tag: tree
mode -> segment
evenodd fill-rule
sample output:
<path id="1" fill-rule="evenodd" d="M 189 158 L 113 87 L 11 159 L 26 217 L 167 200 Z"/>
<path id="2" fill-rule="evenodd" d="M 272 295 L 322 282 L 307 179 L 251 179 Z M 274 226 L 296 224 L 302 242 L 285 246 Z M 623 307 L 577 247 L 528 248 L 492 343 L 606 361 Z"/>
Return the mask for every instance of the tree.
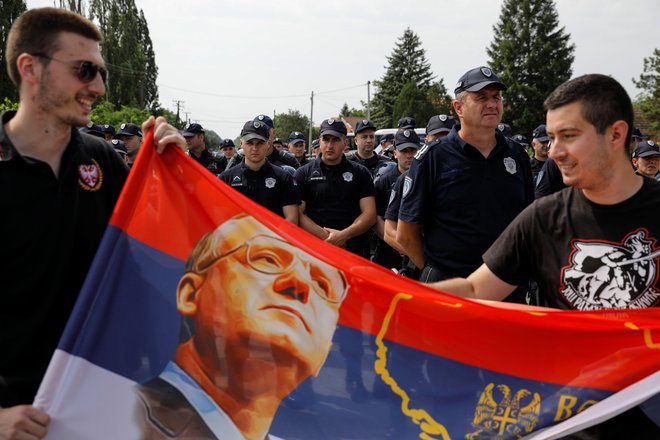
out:
<path id="1" fill-rule="evenodd" d="M 508 88 L 504 96 L 504 120 L 512 126 L 516 132 L 528 135 L 538 125 L 545 121 L 544 100 L 556 87 L 571 77 L 575 45 L 570 43 L 570 34 L 566 33 L 564 27 L 559 27 L 558 14 L 553 0 L 504 0 L 498 22 L 494 27 L 494 38 L 487 50 L 490 60 L 490 66 Z"/>
<path id="2" fill-rule="evenodd" d="M 394 105 L 404 86 L 410 82 L 414 82 L 417 88 L 423 91 L 429 100 L 438 94 L 446 96 L 446 90 L 442 78 L 434 83 L 434 77 L 419 38 L 411 29 L 407 28 L 397 42 L 390 56 L 387 57 L 388 63 L 385 73 L 381 79 L 373 82 L 377 89 L 372 102 L 372 118 L 377 126 L 388 127 L 399 116 L 394 114 Z M 442 102 L 445 97 L 437 100 Z"/>
<path id="3" fill-rule="evenodd" d="M 660 132 L 660 49 L 656 48 L 651 56 L 643 59 L 643 72 L 637 81 L 633 77 L 633 82 L 638 89 L 642 90 L 637 103 L 637 107 L 641 110 L 643 117 L 650 122 L 652 130 L 656 133 Z"/>
<path id="4" fill-rule="evenodd" d="M 341 117 L 354 117 L 367 118 L 367 112 L 365 108 L 359 109 L 353 108 L 349 108 L 347 103 L 345 103 L 340 110 L 339 115 Z M 362 104 L 364 108 L 364 103 L 362 103 Z"/>
<path id="5" fill-rule="evenodd" d="M 399 118 L 405 116 L 409 116 L 415 119 L 419 123 L 425 123 L 429 118 L 435 114 L 434 107 L 428 98 L 427 93 L 422 89 L 420 89 L 414 81 L 409 81 L 401 90 L 395 102 L 393 109 L 394 118 L 392 121 L 392 126 L 396 126 Z"/>
<path id="6" fill-rule="evenodd" d="M 90 6 L 90 17 L 98 22 L 100 28 L 104 35 L 104 40 L 102 44 L 102 53 L 110 73 L 107 92 L 107 99 L 119 106 L 125 105 L 149 108 L 153 110 L 159 107 L 158 100 L 158 91 L 156 82 L 158 70 L 155 61 L 155 55 L 146 19 L 142 10 L 138 10 L 133 0 L 92 0 Z"/>
<path id="7" fill-rule="evenodd" d="M 277 134 L 279 138 L 287 139 L 290 133 L 294 131 L 298 131 L 304 133 L 307 137 L 310 123 L 308 117 L 300 113 L 300 111 L 290 109 L 285 113 L 278 113 L 274 119 L 274 123 Z"/>
<path id="8" fill-rule="evenodd" d="M 7 37 L 12 24 L 19 15 L 26 11 L 26 3 L 22 0 L 1 0 L 0 29 L 0 99 L 3 100 L 6 98 L 13 101 L 18 101 L 18 90 L 9 77 L 6 67 L 6 63 L 5 50 L 7 42 Z"/>

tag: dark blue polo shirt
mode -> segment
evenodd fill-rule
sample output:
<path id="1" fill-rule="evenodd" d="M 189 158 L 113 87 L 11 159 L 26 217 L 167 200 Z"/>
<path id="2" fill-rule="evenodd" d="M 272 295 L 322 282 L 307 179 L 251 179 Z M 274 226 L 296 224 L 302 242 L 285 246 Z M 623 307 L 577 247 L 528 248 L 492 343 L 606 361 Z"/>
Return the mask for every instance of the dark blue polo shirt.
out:
<path id="1" fill-rule="evenodd" d="M 383 217 L 387 209 L 390 199 L 390 195 L 397 180 L 401 174 L 397 165 L 390 167 L 374 180 L 374 184 L 376 192 L 376 205 L 377 215 Z"/>
<path id="2" fill-rule="evenodd" d="M 385 213 L 383 217 L 385 220 L 389 220 L 398 221 L 400 205 L 401 205 L 402 193 L 405 178 L 408 174 L 408 170 L 398 176 L 395 182 L 392 187 L 389 198 Z"/>
<path id="3" fill-rule="evenodd" d="M 295 176 L 301 191 L 301 198 L 306 204 L 306 210 L 305 214 L 319 226 L 342 230 L 351 225 L 361 213 L 359 202 L 362 198 L 375 195 L 374 185 L 368 170 L 363 166 L 355 162 L 349 161 L 344 156 L 338 165 L 326 165 L 319 157 L 297 170 Z"/>
<path id="4" fill-rule="evenodd" d="M 244 195 L 275 213 L 284 217 L 283 207 L 289 205 L 300 205 L 300 193 L 295 181 L 291 175 L 279 167 L 266 161 L 259 170 L 255 171 L 246 166 L 244 162 L 221 173 L 220 179 Z"/>
<path id="5" fill-rule="evenodd" d="M 399 219 L 423 226 L 425 262 L 433 266 L 447 277 L 466 277 L 482 263 L 482 255 L 506 227 L 534 198 L 531 169 L 528 155 L 520 145 L 496 132 L 496 145 L 487 159 L 474 147 L 462 140 L 457 132 L 461 128 L 457 125 L 448 135 L 420 149 L 414 160 L 404 183 Z"/>

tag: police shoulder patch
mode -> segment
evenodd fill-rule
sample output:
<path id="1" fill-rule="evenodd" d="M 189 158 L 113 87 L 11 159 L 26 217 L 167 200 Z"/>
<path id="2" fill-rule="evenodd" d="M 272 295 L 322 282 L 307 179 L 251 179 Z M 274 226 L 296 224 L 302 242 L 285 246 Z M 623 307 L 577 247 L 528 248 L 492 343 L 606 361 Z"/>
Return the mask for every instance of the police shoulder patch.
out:
<path id="1" fill-rule="evenodd" d="M 429 144 L 424 144 L 417 152 L 414 157 L 415 159 L 419 160 L 423 158 L 429 149 Z"/>

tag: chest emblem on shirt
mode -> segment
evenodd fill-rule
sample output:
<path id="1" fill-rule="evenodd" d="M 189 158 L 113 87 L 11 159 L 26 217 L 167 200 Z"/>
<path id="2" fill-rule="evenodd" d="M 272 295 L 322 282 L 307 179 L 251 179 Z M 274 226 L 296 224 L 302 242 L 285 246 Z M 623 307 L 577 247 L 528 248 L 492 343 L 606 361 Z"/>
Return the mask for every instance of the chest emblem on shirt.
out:
<path id="1" fill-rule="evenodd" d="M 272 178 L 266 178 L 265 181 L 265 186 L 270 189 L 274 188 L 276 183 L 276 179 Z"/>
<path id="2" fill-rule="evenodd" d="M 511 174 L 515 174 L 517 171 L 517 165 L 514 159 L 509 157 L 505 157 L 503 161 L 504 162 L 505 170 Z"/>
<path id="3" fill-rule="evenodd" d="M 351 182 L 353 179 L 353 174 L 350 172 L 346 172 L 342 174 L 343 179 L 347 182 Z"/>
<path id="4" fill-rule="evenodd" d="M 652 306 L 660 301 L 660 292 L 656 287 L 658 280 L 658 268 L 657 261 L 660 256 L 660 249 L 654 249 L 656 239 L 648 238 L 646 229 L 641 229 L 630 234 L 620 243 L 573 240 L 572 251 L 569 258 L 569 265 L 562 268 L 560 294 L 578 310 L 589 310 L 607 308 L 646 308 Z"/>
<path id="5" fill-rule="evenodd" d="M 79 182 L 80 186 L 84 189 L 91 192 L 98 191 L 102 185 L 103 179 L 103 174 L 97 161 L 93 159 L 91 159 L 93 163 L 91 164 L 81 164 L 78 166 Z"/>

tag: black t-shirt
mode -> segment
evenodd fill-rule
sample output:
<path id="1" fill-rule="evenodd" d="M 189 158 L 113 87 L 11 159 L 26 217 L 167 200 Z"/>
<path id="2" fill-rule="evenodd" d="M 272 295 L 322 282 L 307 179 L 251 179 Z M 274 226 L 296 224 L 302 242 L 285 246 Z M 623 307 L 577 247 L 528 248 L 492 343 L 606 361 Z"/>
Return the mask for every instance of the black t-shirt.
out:
<path id="1" fill-rule="evenodd" d="M 239 165 L 229 169 L 220 174 L 220 179 L 241 193 L 280 216 L 284 217 L 283 207 L 289 205 L 300 205 L 300 194 L 294 178 L 284 170 L 266 161 L 259 170 L 255 171 L 246 166 L 244 162 Z"/>
<path id="2" fill-rule="evenodd" d="M 223 171 L 224 171 L 227 165 L 227 160 L 224 156 L 218 157 L 213 156 L 207 149 L 203 149 L 199 157 L 197 157 L 194 153 L 190 152 L 189 155 L 196 161 L 206 168 L 215 175 L 219 175 Z"/>
<path id="3" fill-rule="evenodd" d="M 4 131 L 4 125 L 14 116 L 14 112 L 7 112 L 2 117 L 0 128 L 0 211 L 0 278 L 2 285 L 0 292 L 0 406 L 31 403 L 70 314 L 128 173 L 128 168 L 108 142 L 72 129 L 70 142 L 63 154 L 60 167 L 60 175 L 56 177 L 47 163 L 19 155 Z"/>
<path id="4" fill-rule="evenodd" d="M 342 161 L 337 165 L 328 165 L 322 162 L 321 158 L 317 158 L 296 171 L 295 177 L 301 191 L 301 197 L 305 204 L 305 214 L 319 226 L 342 230 L 351 225 L 357 217 L 361 215 L 360 200 L 365 197 L 373 197 L 375 193 L 373 182 L 368 170 L 360 164 L 348 160 L 342 156 Z M 366 241 L 366 233 L 348 240 L 348 249 L 364 256 Z"/>
<path id="5" fill-rule="evenodd" d="M 657 251 L 660 251 L 660 214 L 658 209 L 660 198 L 660 183 L 645 177 L 642 188 L 631 198 L 615 205 L 599 205 L 588 200 L 580 189 L 568 188 L 538 200 L 524 211 L 504 232 L 483 256 L 484 262 L 495 275 L 509 284 L 517 285 L 531 277 L 538 282 L 541 297 L 547 306 L 554 308 L 588 310 L 607 308 L 642 308 L 660 305 L 660 282 Z"/>
<path id="6" fill-rule="evenodd" d="M 445 277 L 466 277 L 482 263 L 482 255 L 506 227 L 534 198 L 529 156 L 518 143 L 508 140 L 497 131 L 495 138 L 497 144 L 486 159 L 477 149 L 460 138 L 457 132 L 461 127 L 456 125 L 449 135 L 422 147 L 415 157 L 404 183 L 399 219 L 414 224 L 422 225 L 426 263 L 432 265 Z"/>
<path id="7" fill-rule="evenodd" d="M 530 164 L 532 172 L 534 183 L 536 183 L 537 177 L 541 170 L 545 162 L 546 161 L 541 161 L 535 158 L 536 157 L 531 157 L 530 160 Z"/>

